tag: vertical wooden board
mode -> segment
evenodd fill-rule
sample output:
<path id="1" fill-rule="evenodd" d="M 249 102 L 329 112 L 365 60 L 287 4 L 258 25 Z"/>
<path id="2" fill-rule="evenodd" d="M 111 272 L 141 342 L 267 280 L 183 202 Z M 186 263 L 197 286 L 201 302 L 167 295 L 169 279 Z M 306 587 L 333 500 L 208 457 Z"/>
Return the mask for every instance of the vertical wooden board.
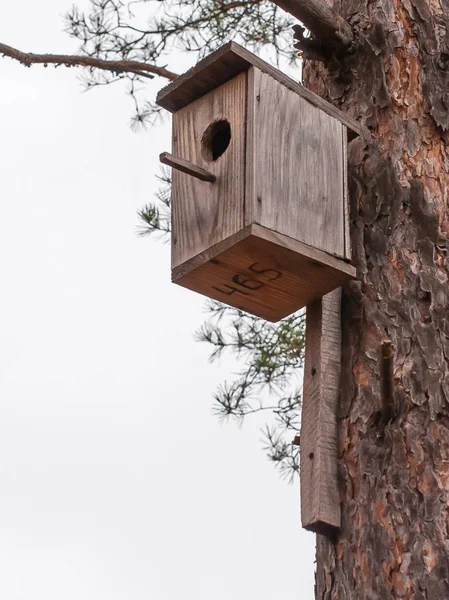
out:
<path id="1" fill-rule="evenodd" d="M 332 254 L 345 257 L 343 201 L 343 164 L 342 147 L 343 127 L 339 121 L 324 112 L 267 74 L 255 69 L 255 84 L 254 88 L 255 104 L 255 196 L 253 200 L 253 214 L 254 222 Z"/>
<path id="2" fill-rule="evenodd" d="M 341 320 L 340 313 L 341 289 L 339 288 L 307 306 L 306 325 L 306 348 L 301 425 L 300 467 L 301 515 L 303 527 L 321 534 L 327 534 L 341 525 L 341 514 L 337 472 L 337 414 L 340 380 L 341 346 Z"/>
<path id="3" fill-rule="evenodd" d="M 185 159 L 214 174 L 217 178 L 215 183 L 200 181 L 186 174 L 173 170 L 172 177 L 172 268 L 178 265 L 242 228 L 244 219 L 245 163 L 246 73 L 242 73 L 233 79 L 183 108 L 173 115 L 173 155 Z M 211 124 L 220 120 L 227 120 L 231 128 L 231 137 L 229 145 L 222 155 L 215 160 L 208 159 L 202 147 L 203 134 Z"/>
<path id="4" fill-rule="evenodd" d="M 343 152 L 343 194 L 344 228 L 345 250 L 345 257 L 350 261 L 352 257 L 351 254 L 350 229 L 349 224 L 350 214 L 348 180 L 348 142 L 346 132 L 346 127 L 342 124 L 343 132 L 342 142 Z"/>
<path id="5" fill-rule="evenodd" d="M 255 94 L 255 87 L 258 70 L 252 67 L 248 70 L 247 77 L 247 93 L 246 116 L 246 124 L 245 171 L 245 196 L 244 217 L 245 225 L 249 225 L 254 222 L 253 213 L 255 199 L 255 179 L 256 175 L 255 168 L 255 106 L 256 99 Z"/>

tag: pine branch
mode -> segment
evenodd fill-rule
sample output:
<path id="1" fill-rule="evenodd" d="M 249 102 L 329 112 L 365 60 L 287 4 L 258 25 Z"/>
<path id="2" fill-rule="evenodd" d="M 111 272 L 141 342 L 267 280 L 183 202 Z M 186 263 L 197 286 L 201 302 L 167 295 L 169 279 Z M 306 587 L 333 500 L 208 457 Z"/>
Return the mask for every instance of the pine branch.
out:
<path id="1" fill-rule="evenodd" d="M 148 90 L 144 85 L 136 89 L 134 82 L 142 83 L 143 77 L 164 76 L 168 79 L 175 79 L 175 74 L 154 65 L 165 64 L 167 56 L 174 50 L 192 53 L 194 59 L 200 59 L 227 41 L 235 40 L 256 51 L 268 47 L 277 61 L 281 58 L 292 63 L 298 58 L 291 40 L 292 19 L 283 13 L 270 0 L 173 0 L 161 2 L 114 0 L 89 0 L 87 12 L 75 6 L 65 15 L 66 32 L 81 43 L 75 54 L 83 58 L 83 67 L 86 63 L 84 58 L 105 63 L 89 62 L 90 67 L 84 70 L 84 82 L 87 88 L 114 83 L 117 79 L 130 81 L 135 111 L 132 120 L 132 127 L 152 125 L 157 115 L 157 110 L 146 97 Z M 100 64 L 106 65 L 106 70 L 94 69 Z M 141 10 L 134 12 L 135 4 L 141 4 Z M 110 69 L 116 65 L 120 66 L 116 74 Z M 40 60 L 49 60 L 45 55 Z"/>
<path id="2" fill-rule="evenodd" d="M 58 66 L 64 65 L 68 67 L 77 66 L 92 68 L 108 71 L 116 74 L 121 73 L 130 73 L 149 78 L 153 78 L 156 75 L 171 80 L 176 79 L 178 75 L 162 67 L 132 60 L 105 60 L 89 56 L 71 55 L 40 54 L 28 53 L 23 52 L 0 42 L 0 53 L 19 62 L 29 68 L 32 64 L 44 64 L 44 66 L 51 64 Z"/>
<path id="3" fill-rule="evenodd" d="M 286 442 L 276 429 L 266 426 L 263 432 L 264 448 L 270 461 L 272 461 L 284 479 L 289 483 L 293 483 L 295 477 L 299 475 L 299 448 L 290 442 Z"/>

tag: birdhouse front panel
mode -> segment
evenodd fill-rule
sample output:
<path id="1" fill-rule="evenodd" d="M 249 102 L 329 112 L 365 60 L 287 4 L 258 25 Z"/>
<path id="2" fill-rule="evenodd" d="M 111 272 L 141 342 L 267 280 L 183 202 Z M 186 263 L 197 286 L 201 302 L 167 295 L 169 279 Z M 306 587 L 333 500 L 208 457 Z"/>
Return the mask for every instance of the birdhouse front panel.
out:
<path id="1" fill-rule="evenodd" d="M 173 115 L 173 154 L 205 169 L 216 176 L 216 183 L 205 182 L 173 169 L 172 182 L 173 211 L 172 216 L 172 264 L 173 268 L 240 230 L 244 225 L 245 187 L 245 147 L 247 90 L 246 73 L 242 73 L 231 80 L 191 103 Z"/>
<path id="2" fill-rule="evenodd" d="M 356 275 L 350 263 L 349 225 L 346 184 L 346 148 L 348 132 L 359 133 L 357 124 L 337 109 L 235 43 L 230 43 L 215 52 L 159 93 L 157 103 L 173 112 L 173 154 L 163 153 L 160 160 L 173 167 L 172 208 L 172 280 L 178 284 L 271 321 L 277 321 L 336 288 Z"/>
<path id="3" fill-rule="evenodd" d="M 328 253 L 345 258 L 351 258 L 345 254 L 345 225 L 344 210 L 346 198 L 343 158 L 343 148 L 346 143 L 346 129 L 340 121 L 321 110 L 265 73 L 253 68 L 252 96 L 249 101 L 254 103 L 253 165 L 255 186 L 251 201 L 253 208 L 247 222 L 254 222 Z"/>

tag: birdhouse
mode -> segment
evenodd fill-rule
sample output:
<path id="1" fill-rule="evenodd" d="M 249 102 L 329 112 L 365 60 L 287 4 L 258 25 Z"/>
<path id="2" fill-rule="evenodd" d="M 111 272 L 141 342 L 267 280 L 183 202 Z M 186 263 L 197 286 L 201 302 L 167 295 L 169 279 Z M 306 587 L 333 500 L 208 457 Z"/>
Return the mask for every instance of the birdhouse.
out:
<path id="1" fill-rule="evenodd" d="M 360 132 L 357 123 L 336 108 L 232 41 L 220 48 L 159 92 L 157 99 L 158 104 L 173 113 L 172 153 L 163 153 L 160 161 L 173 167 L 172 184 L 172 279 L 175 283 L 270 321 L 277 321 L 336 288 L 355 275 L 355 269 L 350 263 L 347 196 L 347 142 Z"/>

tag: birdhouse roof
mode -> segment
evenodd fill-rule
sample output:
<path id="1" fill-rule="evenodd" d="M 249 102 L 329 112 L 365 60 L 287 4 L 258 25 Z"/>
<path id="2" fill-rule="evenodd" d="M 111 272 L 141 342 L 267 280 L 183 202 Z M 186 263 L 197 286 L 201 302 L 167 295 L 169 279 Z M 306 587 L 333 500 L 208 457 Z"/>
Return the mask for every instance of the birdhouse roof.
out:
<path id="1" fill-rule="evenodd" d="M 356 121 L 297 82 L 259 58 L 235 42 L 229 42 L 205 58 L 196 65 L 160 91 L 157 96 L 157 103 L 164 108 L 173 113 L 228 81 L 240 73 L 254 67 L 267 74 L 331 116 L 342 122 L 348 128 L 351 139 L 361 133 L 360 127 Z"/>

